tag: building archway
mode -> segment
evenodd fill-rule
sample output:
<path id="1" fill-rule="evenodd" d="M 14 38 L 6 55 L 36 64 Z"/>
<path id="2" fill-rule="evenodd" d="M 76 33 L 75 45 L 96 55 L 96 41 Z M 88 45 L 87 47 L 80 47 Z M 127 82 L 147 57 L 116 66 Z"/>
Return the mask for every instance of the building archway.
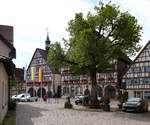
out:
<path id="1" fill-rule="evenodd" d="M 46 95 L 46 91 L 43 87 L 42 90 L 40 87 L 37 92 L 37 96 L 40 97 L 41 97 L 41 94 L 43 98 L 44 95 Z M 42 94 L 41 93 L 42 91 Z"/>
<path id="2" fill-rule="evenodd" d="M 29 93 L 31 97 L 36 96 L 37 96 L 37 95 L 36 91 L 33 87 L 29 89 L 28 92 Z"/>
<path id="3" fill-rule="evenodd" d="M 109 85 L 105 88 L 105 96 L 109 96 L 111 98 L 115 98 L 116 94 L 116 90 L 113 86 Z"/>
<path id="4" fill-rule="evenodd" d="M 57 95 L 60 99 L 61 95 L 61 86 L 59 84 L 57 87 Z"/>

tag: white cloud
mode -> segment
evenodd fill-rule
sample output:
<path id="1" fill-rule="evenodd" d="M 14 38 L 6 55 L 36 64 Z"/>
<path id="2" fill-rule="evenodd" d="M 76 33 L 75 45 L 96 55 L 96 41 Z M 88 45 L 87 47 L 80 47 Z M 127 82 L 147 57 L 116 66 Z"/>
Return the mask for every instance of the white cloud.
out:
<path id="1" fill-rule="evenodd" d="M 71 19 L 73 19 L 75 13 L 80 12 L 81 12 L 85 13 L 89 11 L 93 8 L 93 4 L 82 0 L 12 0 L 14 1 L 4 0 L 6 1 L 1 1 L 0 16 L 0 24 L 9 25 L 15 26 L 14 27 L 14 44 L 16 48 L 17 52 L 17 59 L 13 61 L 15 62 L 17 66 L 21 67 L 25 66 L 26 63 L 29 64 L 31 58 L 35 50 L 35 48 L 44 48 L 45 43 L 44 42 L 46 38 L 46 28 L 50 29 L 49 30 L 50 41 L 61 41 L 62 37 L 66 38 L 67 36 L 66 30 L 68 23 Z"/>

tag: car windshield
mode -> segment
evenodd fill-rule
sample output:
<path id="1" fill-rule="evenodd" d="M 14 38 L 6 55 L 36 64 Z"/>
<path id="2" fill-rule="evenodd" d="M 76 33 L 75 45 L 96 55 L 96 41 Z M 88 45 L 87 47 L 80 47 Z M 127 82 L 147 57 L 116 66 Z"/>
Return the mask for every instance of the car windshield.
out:
<path id="1" fill-rule="evenodd" d="M 131 98 L 126 101 L 130 102 L 140 102 L 141 100 L 141 98 Z"/>

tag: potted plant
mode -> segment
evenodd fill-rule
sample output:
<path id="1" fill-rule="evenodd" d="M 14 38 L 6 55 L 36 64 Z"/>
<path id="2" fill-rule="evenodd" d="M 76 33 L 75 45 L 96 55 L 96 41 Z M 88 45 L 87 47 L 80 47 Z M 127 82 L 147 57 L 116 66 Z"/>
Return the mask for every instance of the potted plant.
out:
<path id="1" fill-rule="evenodd" d="M 65 108 L 72 108 L 73 106 L 70 101 L 70 97 L 66 97 L 66 101 L 64 107 Z"/>
<path id="2" fill-rule="evenodd" d="M 103 111 L 110 111 L 110 98 L 108 96 L 104 96 L 103 99 L 103 106 L 102 107 Z"/>
<path id="3" fill-rule="evenodd" d="M 122 105 L 126 100 L 127 102 L 128 96 L 128 92 L 124 91 L 126 92 L 119 91 L 118 95 L 118 99 L 120 103 L 118 105 L 119 109 L 122 109 Z"/>

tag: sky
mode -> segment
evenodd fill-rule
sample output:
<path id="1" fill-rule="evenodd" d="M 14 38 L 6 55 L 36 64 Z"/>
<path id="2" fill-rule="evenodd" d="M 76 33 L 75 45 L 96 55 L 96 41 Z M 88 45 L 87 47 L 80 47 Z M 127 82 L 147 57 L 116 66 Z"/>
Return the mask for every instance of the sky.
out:
<path id="1" fill-rule="evenodd" d="M 56 42 L 57 41 L 61 42 L 63 38 L 68 39 L 69 35 L 66 30 L 69 21 L 74 18 L 75 13 L 82 12 L 85 16 L 88 12 L 93 10 L 94 6 L 98 5 L 99 1 L 100 0 L 0 0 L 1 5 L 0 10 L 0 24 L 3 25 L 10 25 L 14 27 L 14 45 L 16 49 L 16 59 L 13 60 L 17 67 L 21 68 L 26 67 L 28 66 L 30 62 L 36 48 L 39 48 L 44 49 L 45 47 L 45 43 L 47 32 L 46 28 L 49 32 L 49 37 L 52 43 Z M 137 18 L 139 24 L 143 27 L 143 31 L 142 38 L 140 42 L 140 43 L 143 47 L 150 39 L 150 0 L 111 0 L 112 2 L 113 3 L 119 5 L 122 12 L 128 11 L 129 13 Z M 107 3 L 110 1 L 108 0 L 102 0 L 102 2 Z"/>

